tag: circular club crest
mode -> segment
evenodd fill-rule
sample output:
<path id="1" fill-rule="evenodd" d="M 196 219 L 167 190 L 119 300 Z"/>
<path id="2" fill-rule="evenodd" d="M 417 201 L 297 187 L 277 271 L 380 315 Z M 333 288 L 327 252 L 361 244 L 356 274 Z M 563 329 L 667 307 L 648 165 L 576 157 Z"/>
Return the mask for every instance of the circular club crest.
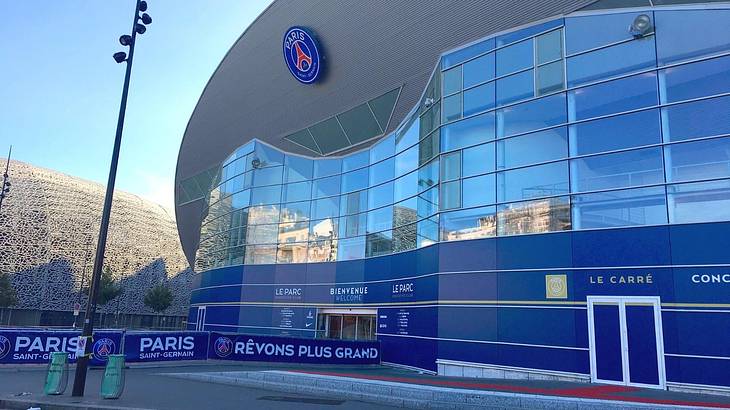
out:
<path id="1" fill-rule="evenodd" d="M 114 353 L 115 345 L 114 341 L 108 338 L 101 338 L 94 343 L 93 348 L 93 353 L 95 357 L 103 361 L 107 360 L 108 356 Z"/>
<path id="2" fill-rule="evenodd" d="M 10 340 L 6 337 L 4 336 L 0 336 L 0 359 L 2 359 L 10 352 L 12 347 L 11 346 Z"/>
<path id="3" fill-rule="evenodd" d="M 231 340 L 227 337 L 219 337 L 214 344 L 214 350 L 216 354 L 220 357 L 226 357 L 231 354 L 233 348 L 233 344 Z"/>
<path id="4" fill-rule="evenodd" d="M 285 61 L 289 70 L 296 79 L 302 83 L 307 84 L 311 84 L 318 80 L 321 72 L 322 62 L 319 46 L 313 36 L 305 29 L 301 27 L 293 27 L 286 31 L 283 41 L 283 51 Z"/>

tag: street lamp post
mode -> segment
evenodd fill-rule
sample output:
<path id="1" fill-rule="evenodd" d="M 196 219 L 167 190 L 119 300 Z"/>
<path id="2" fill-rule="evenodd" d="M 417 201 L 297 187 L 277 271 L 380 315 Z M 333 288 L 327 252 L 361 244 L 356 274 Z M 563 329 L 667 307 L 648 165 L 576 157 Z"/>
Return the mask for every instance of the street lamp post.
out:
<path id="1" fill-rule="evenodd" d="M 114 59 L 117 63 L 127 62 L 126 70 L 110 169 L 106 191 L 95 258 L 88 301 L 85 313 L 83 329 L 79 342 L 83 339 L 86 343 L 83 355 L 78 357 L 73 388 L 72 396 L 83 396 L 84 392 L 87 370 L 93 345 L 91 338 L 92 334 L 102 268 L 106 243 L 119 155 L 128 94 L 136 36 L 146 31 L 146 25 L 151 24 L 151 17 L 146 13 L 138 14 L 147 10 L 147 2 L 143 0 L 136 0 L 136 2 L 131 35 L 122 35 L 119 40 L 123 46 L 129 46 L 129 56 L 124 52 L 118 52 L 113 55 Z"/>
<path id="2" fill-rule="evenodd" d="M 9 180 L 9 163 L 12 152 L 12 146 L 10 146 L 7 160 L 5 170 L 3 174 L 3 182 L 0 188 L 0 208 L 1 210 L 3 200 L 7 195 L 10 191 L 11 184 Z"/>

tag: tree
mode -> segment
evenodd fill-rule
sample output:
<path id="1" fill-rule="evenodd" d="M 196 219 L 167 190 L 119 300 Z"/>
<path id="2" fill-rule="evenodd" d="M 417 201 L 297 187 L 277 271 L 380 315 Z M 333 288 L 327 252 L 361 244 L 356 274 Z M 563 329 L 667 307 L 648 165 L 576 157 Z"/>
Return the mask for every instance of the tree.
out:
<path id="1" fill-rule="evenodd" d="M 17 304 L 17 293 L 11 282 L 8 273 L 0 274 L 0 308 L 6 308 L 11 307 Z M 10 318 L 8 315 L 8 325 Z"/>
<path id="2" fill-rule="evenodd" d="M 108 266 L 105 266 L 102 273 L 97 302 L 97 306 L 102 306 L 115 299 L 122 293 L 122 288 L 119 286 L 114 278 L 112 273 Z M 85 288 L 83 292 L 88 296 L 89 288 Z"/>
<path id="3" fill-rule="evenodd" d="M 144 304 L 158 314 L 158 315 L 169 307 L 172 303 L 173 295 L 170 289 L 161 283 L 151 288 L 150 288 L 144 298 Z M 158 327 L 159 325 L 159 315 L 158 317 Z"/>

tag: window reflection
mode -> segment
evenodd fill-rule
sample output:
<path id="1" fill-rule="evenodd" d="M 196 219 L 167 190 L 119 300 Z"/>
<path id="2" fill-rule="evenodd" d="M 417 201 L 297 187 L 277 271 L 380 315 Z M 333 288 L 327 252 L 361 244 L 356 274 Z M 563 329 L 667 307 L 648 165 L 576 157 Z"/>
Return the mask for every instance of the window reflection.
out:
<path id="1" fill-rule="evenodd" d="M 573 206 L 573 229 L 583 229 L 646 225 L 663 224 L 667 223 L 666 200 L 664 187 L 653 187 L 637 189 L 605 192 L 573 196 L 572 200 Z"/>
<path id="2" fill-rule="evenodd" d="M 714 181 L 671 185 L 667 187 L 668 198 L 670 206 L 669 219 L 670 223 L 692 223 L 707 222 L 730 221 L 730 180 Z"/>
<path id="3" fill-rule="evenodd" d="M 447 241 L 474 239 L 496 236 L 496 221 L 495 206 L 486 207 L 457 211 L 441 214 L 441 241 Z"/>
<path id="4" fill-rule="evenodd" d="M 569 230 L 571 228 L 570 209 L 570 202 L 568 197 L 559 197 L 531 201 L 506 204 L 498 206 L 498 236 L 511 235 Z"/>

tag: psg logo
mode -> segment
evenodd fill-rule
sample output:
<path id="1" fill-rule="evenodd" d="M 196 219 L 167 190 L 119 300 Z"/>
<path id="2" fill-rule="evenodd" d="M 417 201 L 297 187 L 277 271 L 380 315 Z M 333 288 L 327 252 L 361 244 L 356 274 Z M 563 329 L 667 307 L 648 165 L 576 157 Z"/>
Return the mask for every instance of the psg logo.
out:
<path id="1" fill-rule="evenodd" d="M 95 357 L 101 360 L 106 360 L 110 354 L 114 354 L 115 345 L 114 341 L 108 338 L 102 338 L 94 343 L 93 348 L 93 353 Z"/>
<path id="2" fill-rule="evenodd" d="M 9 353 L 11 349 L 11 345 L 10 341 L 7 337 L 3 336 L 0 336 L 0 359 L 2 359 Z"/>
<path id="3" fill-rule="evenodd" d="M 224 337 L 219 337 L 214 344 L 214 349 L 216 354 L 220 357 L 226 357 L 231 354 L 233 348 L 233 344 L 230 338 Z"/>
<path id="4" fill-rule="evenodd" d="M 283 51 L 285 61 L 290 71 L 295 78 L 302 83 L 306 84 L 310 84 L 316 81 L 319 77 L 321 72 L 322 64 L 319 47 L 313 36 L 305 29 L 301 27 L 292 27 L 286 33 L 283 40 Z"/>

